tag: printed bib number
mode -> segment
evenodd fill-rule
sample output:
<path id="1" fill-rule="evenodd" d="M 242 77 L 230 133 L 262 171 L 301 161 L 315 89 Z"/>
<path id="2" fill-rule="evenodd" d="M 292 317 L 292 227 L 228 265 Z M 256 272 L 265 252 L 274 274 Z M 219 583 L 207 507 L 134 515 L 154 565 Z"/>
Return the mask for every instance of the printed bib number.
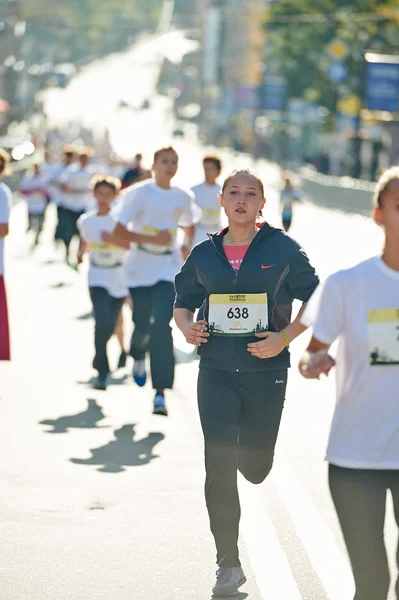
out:
<path id="1" fill-rule="evenodd" d="M 209 209 L 203 209 L 202 207 L 202 213 L 201 222 L 200 220 L 201 225 L 207 226 L 218 225 L 220 216 L 220 209 L 211 210 Z"/>
<path id="2" fill-rule="evenodd" d="M 164 254 L 172 251 L 174 246 L 173 240 L 172 243 L 167 245 L 158 245 L 149 243 L 141 244 L 142 247 L 148 251 L 153 254 Z M 155 236 L 160 233 L 160 230 L 149 226 L 143 226 L 141 232 L 146 235 Z M 168 230 L 173 239 L 176 234 L 176 230 Z"/>
<path id="3" fill-rule="evenodd" d="M 399 308 L 388 308 L 384 309 L 368 310 L 369 357 L 370 356 L 370 365 L 399 365 Z"/>
<path id="4" fill-rule="evenodd" d="M 90 257 L 95 266 L 102 268 L 111 268 L 115 266 L 119 266 L 123 262 L 124 252 L 122 249 L 117 246 L 110 244 L 92 244 L 90 247 Z"/>
<path id="5" fill-rule="evenodd" d="M 217 336 L 252 336 L 256 333 L 264 332 L 268 330 L 268 312 L 267 293 L 260 294 L 211 294 L 209 301 L 209 334 Z"/>

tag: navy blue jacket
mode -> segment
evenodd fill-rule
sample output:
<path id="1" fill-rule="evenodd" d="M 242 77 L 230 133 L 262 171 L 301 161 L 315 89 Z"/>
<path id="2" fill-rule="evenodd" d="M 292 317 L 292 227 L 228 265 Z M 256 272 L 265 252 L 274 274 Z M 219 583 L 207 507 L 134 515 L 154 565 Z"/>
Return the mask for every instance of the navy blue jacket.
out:
<path id="1" fill-rule="evenodd" d="M 175 279 L 176 299 L 174 308 L 185 308 L 193 312 L 199 308 L 198 320 L 204 319 L 208 321 L 209 296 L 213 294 L 252 293 L 268 293 L 268 309 L 269 331 L 279 331 L 290 323 L 293 299 L 298 299 L 304 302 L 308 301 L 318 284 L 319 280 L 305 253 L 296 242 L 280 229 L 272 227 L 266 223 L 261 226 L 260 230 L 249 247 L 238 272 L 233 269 L 226 256 L 223 247 L 223 236 L 227 233 L 228 228 L 217 234 L 208 235 L 209 239 L 195 246 Z M 250 354 L 247 349 L 247 343 L 261 340 L 255 337 L 224 337 L 210 335 L 207 343 L 201 345 L 198 350 L 201 360 L 200 366 L 234 372 L 254 371 L 285 368 L 290 366 L 288 347 L 276 357 L 268 359 L 261 359 Z"/>

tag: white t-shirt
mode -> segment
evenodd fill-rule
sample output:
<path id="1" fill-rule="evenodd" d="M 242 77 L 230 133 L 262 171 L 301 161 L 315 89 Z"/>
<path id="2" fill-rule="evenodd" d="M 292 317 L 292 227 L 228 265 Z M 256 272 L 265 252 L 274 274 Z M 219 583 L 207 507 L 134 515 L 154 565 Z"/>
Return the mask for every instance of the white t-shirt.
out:
<path id="1" fill-rule="evenodd" d="M 55 202 L 56 204 L 60 204 L 60 198 L 61 194 L 56 184 L 62 172 L 66 165 L 54 162 L 44 162 L 41 166 L 41 174 L 45 179 L 47 183 L 49 192 L 51 197 L 51 201 Z"/>
<path id="2" fill-rule="evenodd" d="M 92 201 L 92 192 L 91 181 L 94 175 L 93 171 L 90 167 L 83 169 L 77 165 L 72 165 L 64 170 L 60 178 L 60 182 L 68 185 L 75 192 L 73 193 L 64 192 L 62 203 L 62 206 L 75 212 L 81 212 L 82 210 L 86 210 Z"/>
<path id="3" fill-rule="evenodd" d="M 9 220 L 9 215 L 11 207 L 12 201 L 12 193 L 10 189 L 5 184 L 0 182 L 0 224 L 8 224 Z M 4 238 L 0 236 L 0 276 L 4 274 Z"/>
<path id="4" fill-rule="evenodd" d="M 221 221 L 221 213 L 220 200 L 219 196 L 221 189 L 219 184 L 210 185 L 204 182 L 193 187 L 192 190 L 195 196 L 195 202 L 197 206 L 199 206 L 202 212 L 202 216 L 198 228 L 198 234 L 201 234 L 201 242 L 205 237 L 205 230 L 213 232 L 220 229 Z"/>
<path id="5" fill-rule="evenodd" d="M 116 298 L 127 297 L 128 291 L 125 281 L 123 261 L 124 262 L 126 251 L 118 246 L 108 244 L 103 241 L 101 236 L 102 232 L 113 232 L 117 223 L 116 219 L 111 214 L 103 215 L 98 215 L 96 210 L 81 216 L 78 220 L 77 225 L 82 238 L 86 243 L 90 244 L 88 280 L 89 287 L 101 287 L 106 289 L 110 295 Z"/>
<path id="6" fill-rule="evenodd" d="M 161 188 L 152 180 L 146 180 L 128 188 L 122 197 L 121 206 L 116 218 L 124 227 L 129 228 L 134 232 L 155 236 L 160 230 L 169 230 L 172 235 L 172 243 L 167 246 L 159 246 L 150 244 L 140 245 L 132 244 L 125 266 L 127 283 L 129 287 L 151 286 L 160 281 L 174 282 L 174 278 L 181 266 L 181 258 L 176 236 L 178 226 L 191 226 L 195 220 L 194 197 L 192 193 L 175 186 L 168 189 Z"/>
<path id="7" fill-rule="evenodd" d="M 389 268 L 378 256 L 365 261 L 350 269 L 337 272 L 320 285 L 310 300 L 301 322 L 313 327 L 313 336 L 323 343 L 331 345 L 337 337 L 339 341 L 336 363 L 337 402 L 331 428 L 326 458 L 330 463 L 347 468 L 372 469 L 399 469 L 399 272 Z"/>
<path id="8" fill-rule="evenodd" d="M 48 183 L 45 177 L 41 175 L 27 175 L 22 181 L 18 189 L 25 195 L 25 199 L 27 203 L 29 214 L 44 214 L 47 205 L 48 189 Z M 36 189 L 44 190 L 32 192 Z"/>

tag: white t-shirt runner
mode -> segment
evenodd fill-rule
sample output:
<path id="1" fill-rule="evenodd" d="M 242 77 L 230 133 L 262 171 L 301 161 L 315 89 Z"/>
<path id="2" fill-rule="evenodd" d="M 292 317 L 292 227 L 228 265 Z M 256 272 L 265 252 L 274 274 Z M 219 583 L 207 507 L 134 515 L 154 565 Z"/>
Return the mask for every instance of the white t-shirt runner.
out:
<path id="1" fill-rule="evenodd" d="M 5 184 L 0 182 L 0 224 L 8 224 L 12 201 L 12 193 L 10 189 Z M 4 238 L 0 236 L 0 276 L 4 275 Z"/>
<path id="2" fill-rule="evenodd" d="M 19 187 L 20 193 L 28 192 L 25 196 L 28 208 L 29 215 L 42 215 L 45 211 L 48 203 L 47 200 L 49 192 L 48 189 L 48 182 L 44 176 L 40 175 L 27 175 L 22 181 Z M 39 191 L 32 191 L 34 190 L 41 190 Z"/>
<path id="3" fill-rule="evenodd" d="M 326 459 L 332 464 L 343 467 L 365 469 L 399 469 L 399 272 L 391 269 L 377 256 L 359 264 L 353 268 L 335 273 L 319 286 L 310 300 L 301 322 L 313 328 L 313 336 L 323 343 L 330 344 L 339 339 L 336 372 L 337 402 L 331 428 Z"/>
<path id="4" fill-rule="evenodd" d="M 112 233 L 117 223 L 115 217 L 109 213 L 106 215 L 98 215 L 96 211 L 92 211 L 81 216 L 78 220 L 77 224 L 82 240 L 90 245 L 89 256 L 89 262 L 88 281 L 89 287 L 100 287 L 106 289 L 111 296 L 117 298 L 122 298 L 128 296 L 128 290 L 125 282 L 124 265 L 123 265 L 126 252 L 123 248 L 105 243 L 102 239 L 102 232 Z"/>
<path id="5" fill-rule="evenodd" d="M 207 232 L 213 232 L 218 231 L 221 227 L 221 211 L 219 195 L 221 190 L 221 188 L 219 184 L 210 185 L 204 182 L 193 187 L 192 190 L 195 196 L 195 202 L 202 212 L 202 216 L 198 224 L 193 245 L 198 243 L 207 239 Z"/>
<path id="6" fill-rule="evenodd" d="M 92 190 L 91 181 L 94 175 L 93 171 L 90 167 L 83 169 L 79 166 L 73 165 L 72 166 L 65 168 L 60 177 L 60 182 L 68 185 L 75 192 L 73 193 L 63 192 L 62 205 L 64 207 L 75 212 L 80 212 L 89 208 L 92 201 Z"/>
<path id="7" fill-rule="evenodd" d="M 187 227 L 193 225 L 195 221 L 194 197 L 192 193 L 175 186 L 168 189 L 164 189 L 158 186 L 154 180 L 146 180 L 128 188 L 122 198 L 119 209 L 116 215 L 119 222 L 125 227 L 136 233 L 155 236 L 160 230 L 169 230 L 172 235 L 172 242 L 167 246 L 158 246 L 150 244 L 140 245 L 132 244 L 125 265 L 126 280 L 129 287 L 153 286 L 160 281 L 174 282 L 175 275 L 179 271 L 182 262 L 180 250 L 176 240 L 177 230 L 179 226 Z"/>

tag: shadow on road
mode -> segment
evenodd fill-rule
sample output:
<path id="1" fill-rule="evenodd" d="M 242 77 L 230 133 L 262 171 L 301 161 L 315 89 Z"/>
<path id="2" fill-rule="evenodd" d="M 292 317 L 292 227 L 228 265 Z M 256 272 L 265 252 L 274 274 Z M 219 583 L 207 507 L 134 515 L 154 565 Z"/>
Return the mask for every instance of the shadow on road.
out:
<path id="1" fill-rule="evenodd" d="M 229 596 L 230 599 L 235 600 L 244 600 L 249 597 L 247 593 L 238 592 L 237 594 Z M 217 597 L 212 595 L 211 600 L 216 600 Z"/>
<path id="2" fill-rule="evenodd" d="M 97 423 L 105 418 L 101 408 L 94 399 L 88 399 L 88 406 L 85 411 L 72 415 L 63 416 L 53 420 L 48 419 L 40 422 L 41 425 L 48 425 L 54 428 L 46 432 L 48 433 L 67 433 L 70 428 L 97 428 Z"/>
<path id="3" fill-rule="evenodd" d="M 92 456 L 87 459 L 82 459 L 74 458 L 70 459 L 73 464 L 99 466 L 98 471 L 106 473 L 119 473 L 127 470 L 123 467 L 136 466 L 141 466 L 147 464 L 152 460 L 160 456 L 153 453 L 154 447 L 165 438 L 164 434 L 159 432 L 152 432 L 145 438 L 135 441 L 135 424 L 128 424 L 115 431 L 115 439 L 104 446 L 90 450 Z"/>
<path id="4" fill-rule="evenodd" d="M 94 317 L 94 314 L 92 310 L 88 312 L 83 314 L 76 317 L 76 320 L 88 320 Z"/>
<path id="5" fill-rule="evenodd" d="M 117 385 L 122 385 L 129 379 L 129 375 L 126 373 L 119 377 L 114 377 L 112 374 L 108 379 L 107 384 L 108 386 Z M 94 376 L 89 379 L 85 381 L 77 381 L 75 382 L 79 385 L 93 385 L 97 378 L 98 377 Z"/>
<path id="6" fill-rule="evenodd" d="M 61 282 L 57 282 L 59 283 L 48 285 L 49 289 L 59 289 L 67 287 L 71 287 L 72 284 L 71 283 Z"/>

